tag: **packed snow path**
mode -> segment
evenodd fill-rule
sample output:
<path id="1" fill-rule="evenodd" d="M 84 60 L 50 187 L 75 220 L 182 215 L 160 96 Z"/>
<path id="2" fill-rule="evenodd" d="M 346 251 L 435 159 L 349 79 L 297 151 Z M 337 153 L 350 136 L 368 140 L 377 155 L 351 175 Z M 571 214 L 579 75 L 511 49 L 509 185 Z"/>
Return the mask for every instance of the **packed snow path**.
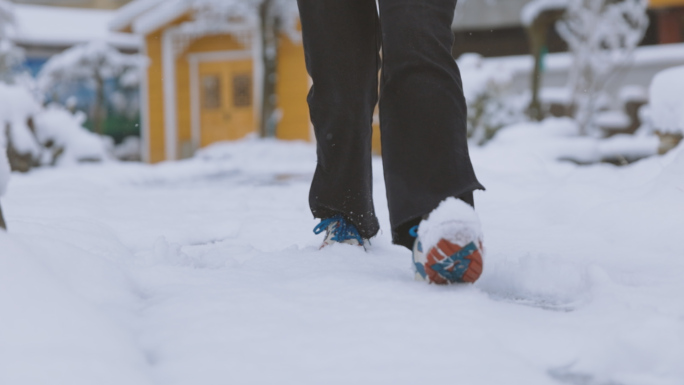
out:
<path id="1" fill-rule="evenodd" d="M 308 144 L 248 141 L 210 148 L 193 160 L 158 165 L 110 164 L 39 170 L 26 175 L 15 174 L 2 202 L 11 232 L 0 235 L 0 384 L 138 385 L 311 384 L 510 384 L 659 385 L 684 383 L 684 150 L 622 168 L 606 165 L 583 167 L 551 161 L 522 147 L 500 145 L 472 151 L 474 163 L 487 192 L 476 194 L 476 206 L 483 222 L 487 252 L 483 277 L 476 285 L 440 287 L 413 281 L 408 250 L 391 245 L 380 160 L 375 160 L 375 202 L 383 230 L 368 251 L 342 244 L 318 251 L 321 237 L 311 234 L 315 224 L 307 205 L 308 186 L 315 163 L 315 149 Z"/>

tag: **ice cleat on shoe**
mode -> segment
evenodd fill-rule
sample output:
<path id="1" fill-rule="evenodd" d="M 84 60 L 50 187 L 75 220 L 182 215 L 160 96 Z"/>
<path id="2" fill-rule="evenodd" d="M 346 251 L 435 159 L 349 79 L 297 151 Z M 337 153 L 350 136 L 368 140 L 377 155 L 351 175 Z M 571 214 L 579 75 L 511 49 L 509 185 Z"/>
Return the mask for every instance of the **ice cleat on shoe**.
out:
<path id="1" fill-rule="evenodd" d="M 319 234 L 326 231 L 326 236 L 320 248 L 337 243 L 341 243 L 364 247 L 369 241 L 361 237 L 356 227 L 341 215 L 337 215 L 333 217 L 324 219 L 313 229 L 315 234 Z"/>
<path id="2" fill-rule="evenodd" d="M 482 241 L 481 227 L 479 219 L 473 208 L 466 203 L 455 198 L 448 198 L 439 205 L 430 215 L 417 226 L 411 229 L 411 235 L 416 237 L 413 248 L 413 258 L 416 280 L 424 281 L 437 284 L 474 283 L 480 276 L 483 269 L 483 259 L 484 251 Z"/>

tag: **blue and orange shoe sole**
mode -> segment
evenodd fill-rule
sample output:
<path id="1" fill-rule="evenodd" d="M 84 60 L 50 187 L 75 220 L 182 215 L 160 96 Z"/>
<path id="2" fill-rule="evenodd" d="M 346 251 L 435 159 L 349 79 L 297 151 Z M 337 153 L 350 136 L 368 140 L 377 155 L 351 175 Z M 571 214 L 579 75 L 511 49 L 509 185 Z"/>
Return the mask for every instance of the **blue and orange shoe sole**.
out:
<path id="1" fill-rule="evenodd" d="M 421 263 L 414 260 L 416 272 L 422 279 L 431 283 L 440 284 L 467 283 L 473 283 L 478 280 L 481 275 L 483 270 L 482 245 L 471 242 L 464 246 L 460 246 L 442 238 L 437 244 L 428 251 L 425 262 Z M 422 246 L 417 244 L 418 252 L 422 252 Z"/>

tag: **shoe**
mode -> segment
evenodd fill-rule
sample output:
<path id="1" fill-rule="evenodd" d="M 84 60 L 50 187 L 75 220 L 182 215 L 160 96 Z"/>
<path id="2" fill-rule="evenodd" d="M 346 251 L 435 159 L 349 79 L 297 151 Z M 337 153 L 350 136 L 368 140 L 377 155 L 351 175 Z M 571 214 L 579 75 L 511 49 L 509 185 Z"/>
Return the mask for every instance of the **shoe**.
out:
<path id="1" fill-rule="evenodd" d="M 439 284 L 474 283 L 481 275 L 483 268 L 483 257 L 484 253 L 480 221 L 473 208 L 465 202 L 455 198 L 449 198 L 444 201 L 417 226 L 411 229 L 411 235 L 415 237 L 413 249 L 413 258 L 416 280 Z"/>
<path id="2" fill-rule="evenodd" d="M 333 217 L 324 219 L 313 229 L 315 234 L 319 234 L 326 230 L 326 236 L 320 248 L 326 247 L 335 243 L 341 243 L 365 247 L 369 240 L 362 238 L 355 226 L 341 215 L 337 215 Z"/>

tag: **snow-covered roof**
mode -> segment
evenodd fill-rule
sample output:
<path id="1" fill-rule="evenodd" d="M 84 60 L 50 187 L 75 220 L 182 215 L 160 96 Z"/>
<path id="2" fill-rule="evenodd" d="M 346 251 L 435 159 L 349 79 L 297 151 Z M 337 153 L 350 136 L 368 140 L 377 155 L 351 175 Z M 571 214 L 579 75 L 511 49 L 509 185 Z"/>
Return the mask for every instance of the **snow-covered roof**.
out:
<path id="1" fill-rule="evenodd" d="M 114 31 L 131 31 L 137 34 L 146 35 L 160 28 L 178 18 L 182 16 L 190 10 L 192 2 L 185 0 L 134 0 L 118 10 L 117 11 L 109 24 L 109 28 Z"/>
<path id="2" fill-rule="evenodd" d="M 141 41 L 140 37 L 132 34 L 113 32 L 108 29 L 108 25 L 114 16 L 116 11 L 43 6 L 15 4 L 14 9 L 17 24 L 14 40 L 18 45 L 63 46 L 68 46 L 94 40 L 104 41 L 116 47 L 126 49 L 139 49 Z"/>
<path id="3" fill-rule="evenodd" d="M 114 31 L 121 31 L 132 27 L 133 22 L 140 16 L 165 1 L 166 0 L 134 0 L 127 4 L 117 10 L 109 24 L 109 28 Z"/>
<path id="4" fill-rule="evenodd" d="M 154 7 L 154 11 L 145 13 L 136 19 L 133 23 L 133 32 L 145 35 L 158 29 L 188 12 L 191 6 L 190 2 L 183 0 L 166 0 L 160 2 L 159 6 Z"/>

